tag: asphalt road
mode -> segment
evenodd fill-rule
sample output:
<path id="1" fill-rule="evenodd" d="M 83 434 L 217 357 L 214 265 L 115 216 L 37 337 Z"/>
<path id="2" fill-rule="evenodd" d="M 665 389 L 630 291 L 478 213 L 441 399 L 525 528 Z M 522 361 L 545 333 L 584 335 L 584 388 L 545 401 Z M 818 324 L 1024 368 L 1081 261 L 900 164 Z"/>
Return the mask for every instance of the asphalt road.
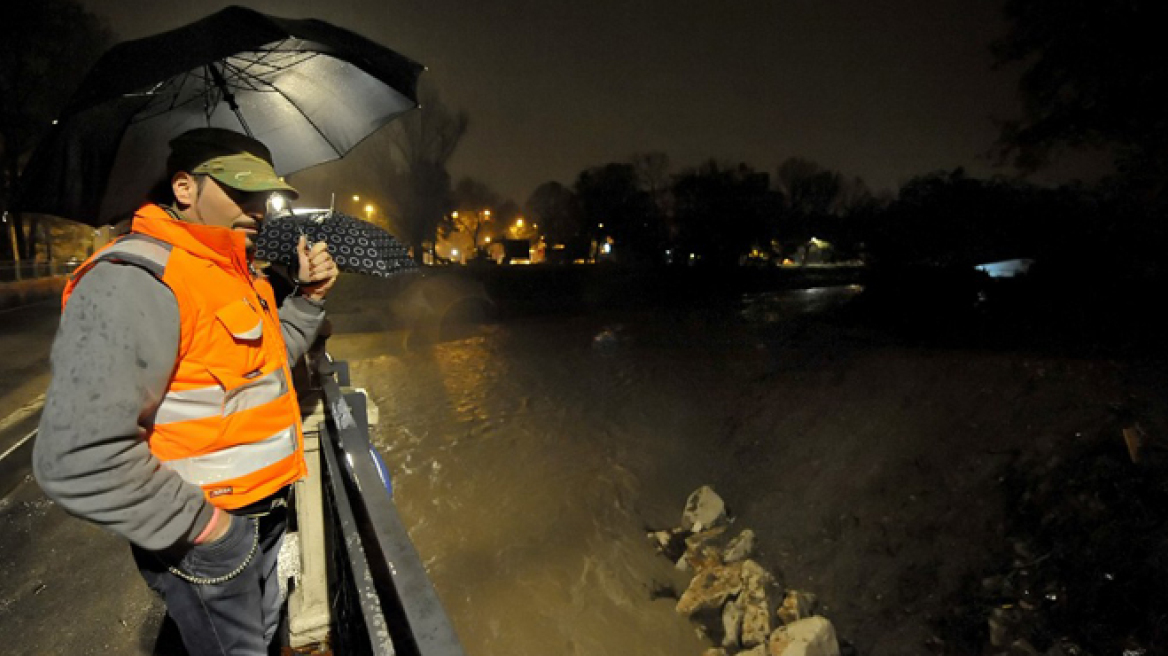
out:
<path id="1" fill-rule="evenodd" d="M 49 378 L 49 355 L 60 314 L 58 301 L 54 299 L 0 312 L 0 450 L 0 550 L 0 643 L 13 653 L 53 656 L 64 654 L 164 654 L 154 646 L 165 611 L 135 571 L 125 543 L 93 526 L 73 518 L 45 498 L 29 473 L 28 458 Z"/>

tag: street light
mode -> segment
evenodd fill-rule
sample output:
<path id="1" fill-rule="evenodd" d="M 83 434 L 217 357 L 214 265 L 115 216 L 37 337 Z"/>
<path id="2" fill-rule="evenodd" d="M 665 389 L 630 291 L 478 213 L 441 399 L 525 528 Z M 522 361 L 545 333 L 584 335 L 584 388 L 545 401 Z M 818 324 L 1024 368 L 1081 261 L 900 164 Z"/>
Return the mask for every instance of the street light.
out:
<path id="1" fill-rule="evenodd" d="M 372 204 L 366 204 L 364 208 L 367 218 L 366 219 L 371 221 L 371 217 L 375 209 Z"/>

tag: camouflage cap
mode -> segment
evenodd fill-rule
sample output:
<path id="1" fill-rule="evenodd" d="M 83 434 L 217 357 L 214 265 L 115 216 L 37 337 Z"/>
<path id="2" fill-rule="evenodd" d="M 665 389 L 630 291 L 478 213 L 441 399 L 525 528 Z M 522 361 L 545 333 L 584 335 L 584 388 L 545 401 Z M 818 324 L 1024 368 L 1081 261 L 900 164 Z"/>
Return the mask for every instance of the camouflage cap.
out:
<path id="1" fill-rule="evenodd" d="M 225 185 L 244 192 L 282 191 L 288 193 L 294 198 L 298 197 L 298 192 L 281 177 L 277 175 L 272 166 L 262 158 L 247 152 L 237 154 L 218 156 L 202 163 L 189 170 L 193 174 L 206 174 Z"/>
<path id="2" fill-rule="evenodd" d="M 168 182 L 179 171 L 209 175 L 222 184 L 246 192 L 281 191 L 289 194 L 294 198 L 298 197 L 298 192 L 274 171 L 271 153 L 267 146 L 255 138 L 228 129 L 207 127 L 189 130 L 169 142 L 171 153 L 167 160 Z"/>

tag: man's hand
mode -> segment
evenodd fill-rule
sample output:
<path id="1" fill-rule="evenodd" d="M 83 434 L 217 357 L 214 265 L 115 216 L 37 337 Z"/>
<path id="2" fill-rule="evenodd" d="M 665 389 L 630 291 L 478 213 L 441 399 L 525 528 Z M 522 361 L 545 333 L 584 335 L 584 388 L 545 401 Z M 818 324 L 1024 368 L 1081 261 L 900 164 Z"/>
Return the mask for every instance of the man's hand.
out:
<path id="1" fill-rule="evenodd" d="M 323 301 L 328 292 L 335 283 L 339 271 L 334 260 L 328 250 L 327 244 L 323 242 L 317 242 L 309 249 L 306 236 L 301 235 L 297 247 L 299 263 L 296 282 L 301 288 L 302 295 L 312 300 Z"/>

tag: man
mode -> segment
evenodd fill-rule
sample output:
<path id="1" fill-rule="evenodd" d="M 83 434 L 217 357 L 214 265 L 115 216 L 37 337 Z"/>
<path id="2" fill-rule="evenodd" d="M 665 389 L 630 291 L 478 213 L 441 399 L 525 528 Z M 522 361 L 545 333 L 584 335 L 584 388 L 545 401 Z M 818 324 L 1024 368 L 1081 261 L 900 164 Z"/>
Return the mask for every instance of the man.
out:
<path id="1" fill-rule="evenodd" d="M 208 128 L 190 131 L 173 140 L 167 166 L 172 204 L 147 204 L 136 212 L 130 233 L 84 262 L 66 286 L 61 324 L 51 353 L 53 373 L 34 451 L 34 472 L 45 493 L 70 512 L 129 539 L 142 577 L 163 596 L 190 655 L 266 655 L 280 618 L 275 559 L 286 528 L 288 486 L 305 474 L 299 412 L 288 369 L 310 346 L 324 317 L 323 302 L 338 272 L 323 243 L 309 248 L 301 237 L 296 291 L 277 309 L 271 286 L 251 269 L 251 241 L 264 218 L 268 199 L 275 192 L 295 197 L 297 192 L 273 171 L 270 150 L 254 139 L 226 130 Z"/>

